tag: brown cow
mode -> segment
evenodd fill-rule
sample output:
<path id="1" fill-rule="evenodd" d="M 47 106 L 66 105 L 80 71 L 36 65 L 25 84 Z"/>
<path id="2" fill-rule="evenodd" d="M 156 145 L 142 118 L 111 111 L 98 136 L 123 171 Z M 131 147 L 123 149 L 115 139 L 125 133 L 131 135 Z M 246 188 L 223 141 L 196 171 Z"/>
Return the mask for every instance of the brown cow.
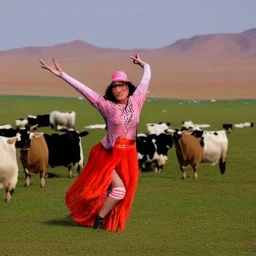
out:
<path id="1" fill-rule="evenodd" d="M 190 134 L 185 132 L 174 132 L 173 139 L 176 151 L 177 158 L 180 166 L 180 170 L 182 171 L 182 178 L 185 179 L 187 178 L 187 173 L 186 175 L 185 167 L 190 164 L 192 167 L 194 172 L 193 177 L 195 180 L 198 179 L 198 175 L 197 170 L 203 158 L 203 142 L 200 142 L 201 139 L 196 138 Z"/>
<path id="2" fill-rule="evenodd" d="M 43 133 L 36 133 L 30 132 L 30 138 L 31 140 L 29 149 L 25 149 L 20 150 L 20 159 L 24 169 L 26 181 L 24 186 L 28 187 L 30 184 L 31 173 L 38 174 L 39 172 L 40 176 L 40 186 L 43 187 L 45 186 L 45 178 L 48 172 L 48 164 L 49 154 L 48 149 Z"/>

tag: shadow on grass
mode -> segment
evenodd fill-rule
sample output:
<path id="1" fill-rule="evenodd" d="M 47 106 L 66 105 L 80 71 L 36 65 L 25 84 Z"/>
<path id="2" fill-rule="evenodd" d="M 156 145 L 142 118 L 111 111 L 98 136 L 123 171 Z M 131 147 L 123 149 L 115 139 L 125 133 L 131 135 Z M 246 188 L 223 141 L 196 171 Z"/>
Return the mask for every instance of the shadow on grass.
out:
<path id="1" fill-rule="evenodd" d="M 53 219 L 42 222 L 43 224 L 47 225 L 58 226 L 73 227 L 77 227 L 88 228 L 88 227 L 80 225 L 74 221 L 70 218 L 68 217 L 64 217 L 66 218 Z"/>
<path id="2" fill-rule="evenodd" d="M 53 173 L 48 172 L 48 178 L 60 178 L 60 175 Z"/>

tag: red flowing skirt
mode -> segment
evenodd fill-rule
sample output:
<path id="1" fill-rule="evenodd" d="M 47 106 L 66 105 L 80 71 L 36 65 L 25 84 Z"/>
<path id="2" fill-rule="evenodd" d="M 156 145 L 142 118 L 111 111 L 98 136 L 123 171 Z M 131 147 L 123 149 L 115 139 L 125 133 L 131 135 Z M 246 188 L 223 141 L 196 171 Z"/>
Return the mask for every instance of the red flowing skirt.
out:
<path id="1" fill-rule="evenodd" d="M 103 228 L 110 231 L 123 231 L 130 214 L 137 186 L 139 174 L 136 144 L 135 140 L 123 139 L 118 139 L 111 150 L 106 150 L 101 143 L 96 144 L 91 150 L 87 163 L 82 172 L 71 187 L 68 190 L 66 194 L 66 205 L 70 211 L 70 217 L 78 223 L 85 226 L 92 227 L 94 223 L 95 218 L 103 204 L 108 194 L 108 189 L 112 181 L 113 170 L 115 169 L 122 180 L 126 189 L 126 194 L 123 200 L 119 201 L 104 219 Z"/>

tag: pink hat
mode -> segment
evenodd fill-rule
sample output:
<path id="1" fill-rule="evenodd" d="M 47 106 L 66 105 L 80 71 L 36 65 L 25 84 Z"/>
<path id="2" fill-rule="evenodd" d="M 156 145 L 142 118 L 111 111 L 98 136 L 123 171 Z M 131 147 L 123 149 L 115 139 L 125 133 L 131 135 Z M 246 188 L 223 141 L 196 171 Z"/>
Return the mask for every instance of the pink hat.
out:
<path id="1" fill-rule="evenodd" d="M 118 71 L 113 73 L 111 78 L 112 80 L 112 82 L 119 81 L 125 82 L 129 82 L 128 78 L 126 73 L 122 71 Z"/>

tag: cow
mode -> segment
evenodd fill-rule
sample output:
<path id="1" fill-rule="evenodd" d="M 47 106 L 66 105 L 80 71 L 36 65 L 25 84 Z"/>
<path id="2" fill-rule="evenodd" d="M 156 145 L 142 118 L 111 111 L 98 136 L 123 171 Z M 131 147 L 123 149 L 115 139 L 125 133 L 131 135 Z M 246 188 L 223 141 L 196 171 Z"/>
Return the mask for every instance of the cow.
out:
<path id="1" fill-rule="evenodd" d="M 192 129 L 196 130 L 194 129 L 200 130 L 204 128 L 208 128 L 211 126 L 208 124 L 195 124 L 191 121 L 182 121 L 181 124 L 182 124 L 181 128 L 182 128 L 181 130 Z"/>
<path id="2" fill-rule="evenodd" d="M 9 124 L 4 124 L 6 125 L 0 125 L 0 129 L 9 129 L 13 127 Z"/>
<path id="3" fill-rule="evenodd" d="M 208 163 L 212 165 L 213 166 L 219 163 L 219 167 L 221 174 L 224 174 L 226 170 L 226 162 L 228 146 L 228 139 L 225 130 L 211 131 L 201 131 L 195 130 L 190 134 L 197 138 L 201 139 L 201 142 L 203 139 L 203 163 Z"/>
<path id="4" fill-rule="evenodd" d="M 236 128 L 241 128 L 250 127 L 254 127 L 254 123 L 252 122 L 244 122 L 246 123 L 242 123 L 234 124 L 235 129 Z"/>
<path id="5" fill-rule="evenodd" d="M 84 163 L 83 150 L 82 151 L 81 137 L 88 135 L 90 133 L 87 131 L 80 132 L 76 131 L 72 131 L 62 130 L 67 132 L 60 134 L 54 133 L 49 135 L 49 134 L 44 133 L 44 137 L 46 141 L 49 151 L 49 166 L 53 168 L 59 166 L 63 166 L 68 168 L 69 175 L 70 179 L 73 175 L 73 168 L 77 163 L 77 172 L 80 173 L 80 171 L 83 167 Z"/>
<path id="6" fill-rule="evenodd" d="M 227 131 L 228 133 L 232 132 L 230 131 L 233 130 L 233 128 L 243 128 L 250 127 L 254 127 L 254 123 L 252 122 L 243 122 L 245 123 L 230 124 L 226 124 L 226 123 L 222 125 L 223 129 Z"/>
<path id="7" fill-rule="evenodd" d="M 68 112 L 52 111 L 50 114 L 50 124 L 51 128 L 57 131 L 59 131 L 63 129 L 72 130 L 76 129 L 75 128 L 75 123 L 76 113 L 73 111 Z"/>
<path id="8" fill-rule="evenodd" d="M 148 132 L 148 134 L 153 134 L 160 135 L 158 134 L 164 133 L 164 131 L 170 127 L 171 123 L 167 122 L 160 122 L 158 123 L 147 123 L 146 125 Z"/>
<path id="9" fill-rule="evenodd" d="M 254 127 L 254 123 L 252 122 L 245 122 L 244 125 L 244 127 Z"/>
<path id="10" fill-rule="evenodd" d="M 34 126 L 37 125 L 37 127 L 49 127 L 50 125 L 50 115 L 48 114 L 42 114 L 40 115 L 35 116 L 29 115 L 28 114 L 27 121 L 28 119 L 28 123 L 30 126 Z"/>
<path id="11" fill-rule="evenodd" d="M 28 123 L 28 119 L 26 118 L 20 118 L 15 120 L 16 128 L 19 129 L 23 129 L 27 127 Z"/>
<path id="12" fill-rule="evenodd" d="M 152 169 L 152 168 L 157 172 L 161 172 L 163 169 L 165 164 L 168 159 L 168 152 L 170 148 L 171 148 L 173 143 L 171 134 L 161 133 L 159 134 L 138 134 L 136 138 L 136 144 L 138 155 L 138 159 L 139 169 L 142 170 L 144 165 L 146 166 L 146 169 Z"/>
<path id="13" fill-rule="evenodd" d="M 25 177 L 26 181 L 24 186 L 29 187 L 30 183 L 31 174 L 40 174 L 40 186 L 42 189 L 45 185 L 45 178 L 48 173 L 49 155 L 48 147 L 47 146 L 43 133 L 38 133 L 30 132 L 29 135 L 30 143 L 28 148 L 24 148 L 20 150 L 20 160 L 24 169 Z"/>
<path id="14" fill-rule="evenodd" d="M 96 124 L 92 125 L 84 126 L 85 129 L 106 129 L 106 124 Z"/>
<path id="15" fill-rule="evenodd" d="M 15 144 L 16 148 L 20 150 L 20 159 L 24 169 L 26 181 L 25 186 L 29 186 L 30 182 L 30 178 L 32 173 L 40 173 L 40 179 L 41 177 L 40 186 L 44 188 L 45 182 L 45 176 L 47 175 L 48 165 L 48 149 L 45 141 L 42 135 L 44 133 L 36 133 L 30 132 L 37 126 L 31 126 L 29 131 L 27 128 L 21 129 L 17 129 L 12 128 L 8 129 L 0 129 L 0 136 L 11 137 L 15 136 L 17 133 L 20 135 L 20 139 Z"/>
<path id="16" fill-rule="evenodd" d="M 223 129 L 227 131 L 229 134 L 233 129 L 233 124 L 223 123 L 225 124 L 222 124 Z"/>
<path id="17" fill-rule="evenodd" d="M 20 140 L 20 134 L 18 134 L 14 137 L 6 137 L 0 136 L 0 188 L 5 188 L 6 192 L 5 198 L 5 202 L 7 202 L 11 200 L 13 192 L 14 192 L 18 179 L 18 171 L 19 171 L 16 154 L 15 143 Z"/>
<path id="18" fill-rule="evenodd" d="M 177 158 L 180 164 L 180 168 L 182 172 L 182 178 L 186 179 L 185 167 L 190 163 L 194 172 L 194 179 L 198 179 L 198 175 L 197 171 L 200 163 L 207 163 L 213 166 L 219 164 L 220 173 L 224 174 L 226 170 L 226 162 L 228 146 L 228 141 L 227 136 L 225 130 L 213 131 L 192 130 L 188 131 L 176 131 L 173 137 L 174 143 L 176 147 L 176 152 Z M 182 144 L 184 153 L 182 154 L 180 149 Z M 200 153 L 199 150 L 200 146 L 202 151 L 202 158 Z M 192 139 L 191 136 L 195 137 L 197 140 Z M 189 159 L 187 164 L 184 163 Z M 179 148 L 177 148 L 177 144 L 179 144 Z"/>
<path id="19" fill-rule="evenodd" d="M 29 147 L 30 140 L 29 137 L 29 130 L 24 128 L 25 129 L 10 128 L 8 129 L 0 129 L 0 136 L 9 137 L 15 137 L 18 133 L 20 136 L 20 140 L 19 140 L 15 143 L 15 147 L 18 149 L 24 149 Z"/>
<path id="20" fill-rule="evenodd" d="M 50 125 L 50 115 L 48 114 L 42 114 L 40 115 L 35 116 L 31 115 L 28 115 L 27 118 L 23 118 L 17 119 L 15 120 L 16 126 L 16 128 L 22 128 L 34 126 L 41 127 L 49 127 Z"/>
<path id="21" fill-rule="evenodd" d="M 191 134 L 184 131 L 176 131 L 173 135 L 173 139 L 176 151 L 176 154 L 180 169 L 182 173 L 182 179 L 186 179 L 187 175 L 185 169 L 188 165 L 191 165 L 193 169 L 193 177 L 195 180 L 198 179 L 198 175 L 197 171 L 203 159 L 203 148 L 204 144 L 198 139 L 191 135 Z"/>

